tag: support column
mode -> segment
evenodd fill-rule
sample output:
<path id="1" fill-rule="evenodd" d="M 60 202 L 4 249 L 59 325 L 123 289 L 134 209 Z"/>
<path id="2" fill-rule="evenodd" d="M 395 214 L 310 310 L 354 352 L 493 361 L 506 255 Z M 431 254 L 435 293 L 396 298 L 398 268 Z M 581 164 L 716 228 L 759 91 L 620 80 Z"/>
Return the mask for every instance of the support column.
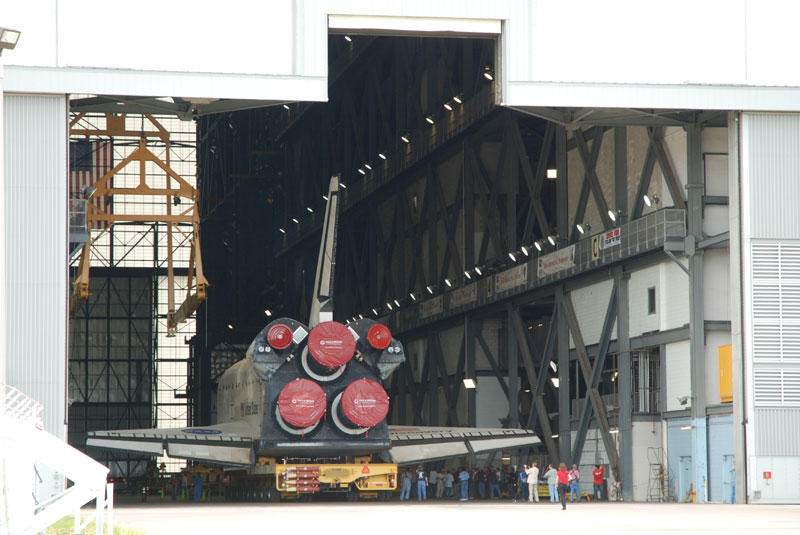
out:
<path id="1" fill-rule="evenodd" d="M 519 428 L 519 403 L 518 399 L 519 387 L 519 349 L 517 341 L 516 332 L 513 326 L 513 304 L 508 300 L 506 308 L 507 333 L 508 363 L 508 389 L 509 419 L 508 427 L 513 428 Z"/>
<path id="2" fill-rule="evenodd" d="M 615 173 L 614 204 L 615 208 L 624 212 L 626 220 L 630 220 L 629 216 L 628 197 L 627 158 L 627 132 L 626 127 L 614 127 L 614 165 Z"/>
<path id="3" fill-rule="evenodd" d="M 555 130 L 556 162 L 557 175 L 556 200 L 557 207 L 556 216 L 556 232 L 559 237 L 557 244 L 560 247 L 566 246 L 570 237 L 569 218 L 568 191 L 567 138 L 566 129 L 562 126 L 558 126 Z"/>
<path id="4" fill-rule="evenodd" d="M 472 321 L 470 316 L 465 316 L 464 322 L 465 342 L 465 348 L 466 352 L 465 359 L 466 377 L 475 379 L 477 381 L 475 374 L 476 370 L 475 357 L 475 334 L 478 326 Z M 466 389 L 467 399 L 467 421 L 469 426 L 476 427 L 476 389 Z M 460 381 L 461 377 L 456 379 Z M 463 381 L 460 387 L 463 387 Z"/>
<path id="5" fill-rule="evenodd" d="M 5 205 L 5 164 L 4 160 L 5 134 L 3 84 L 4 75 L 2 62 L 0 65 L 0 207 L 4 213 L 0 217 L 0 384 L 6 384 L 7 354 L 7 308 L 6 285 L 6 241 L 5 237 L 6 231 L 5 216 L 8 212 Z"/>
<path id="6" fill-rule="evenodd" d="M 747 469 L 745 443 L 744 362 L 744 350 L 742 328 L 743 303 L 742 298 L 741 213 L 740 188 L 740 112 L 729 112 L 728 117 L 729 222 L 730 236 L 729 240 L 730 300 L 733 395 L 733 433 L 735 484 L 735 503 L 747 503 Z"/>
<path id="7" fill-rule="evenodd" d="M 629 328 L 630 324 L 628 276 L 624 274 L 622 266 L 615 266 L 614 271 L 615 282 L 618 290 L 617 309 L 617 338 L 618 364 L 619 375 L 617 379 L 618 385 L 618 423 L 619 431 L 618 462 L 619 476 L 620 480 L 628 484 L 623 484 L 623 500 L 628 501 L 633 501 L 633 447 L 632 424 L 632 372 Z"/>
<path id="8" fill-rule="evenodd" d="M 689 258 L 690 308 L 690 353 L 692 441 L 693 482 L 696 490 L 698 503 L 708 501 L 707 436 L 707 429 L 705 389 L 705 344 L 703 285 L 703 252 L 695 247 L 702 238 L 703 210 L 703 192 L 704 184 L 702 163 L 701 126 L 695 123 L 686 127 L 687 135 L 687 179 L 688 201 L 687 205 L 688 227 L 688 235 L 686 241 L 686 251 Z"/>
<path id="9" fill-rule="evenodd" d="M 559 381 L 558 396 L 558 408 L 559 416 L 558 420 L 559 448 L 560 459 L 555 460 L 571 464 L 571 442 L 570 373 L 570 337 L 568 321 L 559 321 L 557 325 L 557 364 Z M 563 287 L 558 287 L 556 295 L 560 306 L 563 302 L 564 296 Z"/>

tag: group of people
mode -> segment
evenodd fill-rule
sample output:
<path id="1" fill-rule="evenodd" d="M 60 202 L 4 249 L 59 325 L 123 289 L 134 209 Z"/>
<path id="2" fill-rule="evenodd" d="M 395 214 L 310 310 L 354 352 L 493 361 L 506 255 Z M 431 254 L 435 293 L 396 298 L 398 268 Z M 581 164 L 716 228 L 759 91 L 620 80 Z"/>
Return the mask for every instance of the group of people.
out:
<path id="1" fill-rule="evenodd" d="M 407 501 L 411 499 L 412 491 L 418 501 L 426 501 L 428 497 L 440 499 L 457 499 L 464 501 L 471 499 L 501 499 L 504 495 L 515 501 L 524 500 L 539 502 L 538 488 L 540 471 L 537 461 L 518 470 L 488 467 L 468 469 L 463 467 L 458 470 L 451 470 L 440 472 L 433 470 L 426 472 L 421 464 L 413 471 L 407 469 L 401 472 L 399 481 L 401 489 L 400 501 Z M 561 462 L 557 471 L 551 463 L 543 476 L 549 488 L 550 501 L 556 503 L 561 502 L 562 509 L 566 509 L 566 499 L 569 492 L 571 501 L 580 500 L 580 471 L 574 463 L 571 470 L 567 470 L 566 464 Z M 602 499 L 604 468 L 596 464 L 593 471 L 594 499 Z"/>

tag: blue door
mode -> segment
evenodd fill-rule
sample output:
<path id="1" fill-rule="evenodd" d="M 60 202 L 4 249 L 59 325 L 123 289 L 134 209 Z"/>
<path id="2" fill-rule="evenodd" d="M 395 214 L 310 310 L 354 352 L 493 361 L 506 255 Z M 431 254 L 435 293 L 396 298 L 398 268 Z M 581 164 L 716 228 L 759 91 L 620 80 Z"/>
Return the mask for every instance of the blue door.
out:
<path id="1" fill-rule="evenodd" d="M 679 462 L 679 471 L 678 500 L 682 502 L 690 488 L 692 481 L 692 456 L 681 456 Z"/>

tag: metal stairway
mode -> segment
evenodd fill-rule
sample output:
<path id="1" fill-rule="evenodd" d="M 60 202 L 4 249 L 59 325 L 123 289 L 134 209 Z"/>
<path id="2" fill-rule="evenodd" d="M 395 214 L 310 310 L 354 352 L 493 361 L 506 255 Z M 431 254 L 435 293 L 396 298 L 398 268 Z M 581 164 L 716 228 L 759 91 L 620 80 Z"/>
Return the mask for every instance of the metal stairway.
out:
<path id="1" fill-rule="evenodd" d="M 53 523 L 71 514 L 75 517 L 75 533 L 80 533 L 91 521 L 95 519 L 97 535 L 104 533 L 104 510 L 108 508 L 108 522 L 109 534 L 113 533 L 113 485 L 106 485 L 108 469 L 56 437 L 43 430 L 41 416 L 42 406 L 15 388 L 0 383 L 0 492 L 0 535 L 27 535 L 41 532 Z M 49 467 L 73 483 L 70 487 L 40 503 L 36 502 L 37 466 L 41 465 Z M 80 520 L 80 507 L 96 499 L 96 512 L 82 524 Z"/>

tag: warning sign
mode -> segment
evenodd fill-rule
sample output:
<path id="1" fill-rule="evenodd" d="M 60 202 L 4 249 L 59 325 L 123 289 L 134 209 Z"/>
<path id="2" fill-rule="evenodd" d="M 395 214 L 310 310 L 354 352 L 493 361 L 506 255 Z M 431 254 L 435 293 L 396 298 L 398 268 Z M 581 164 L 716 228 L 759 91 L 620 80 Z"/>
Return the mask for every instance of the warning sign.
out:
<path id="1" fill-rule="evenodd" d="M 771 472 L 765 472 L 767 471 L 763 472 L 763 479 L 768 480 L 772 478 Z"/>

